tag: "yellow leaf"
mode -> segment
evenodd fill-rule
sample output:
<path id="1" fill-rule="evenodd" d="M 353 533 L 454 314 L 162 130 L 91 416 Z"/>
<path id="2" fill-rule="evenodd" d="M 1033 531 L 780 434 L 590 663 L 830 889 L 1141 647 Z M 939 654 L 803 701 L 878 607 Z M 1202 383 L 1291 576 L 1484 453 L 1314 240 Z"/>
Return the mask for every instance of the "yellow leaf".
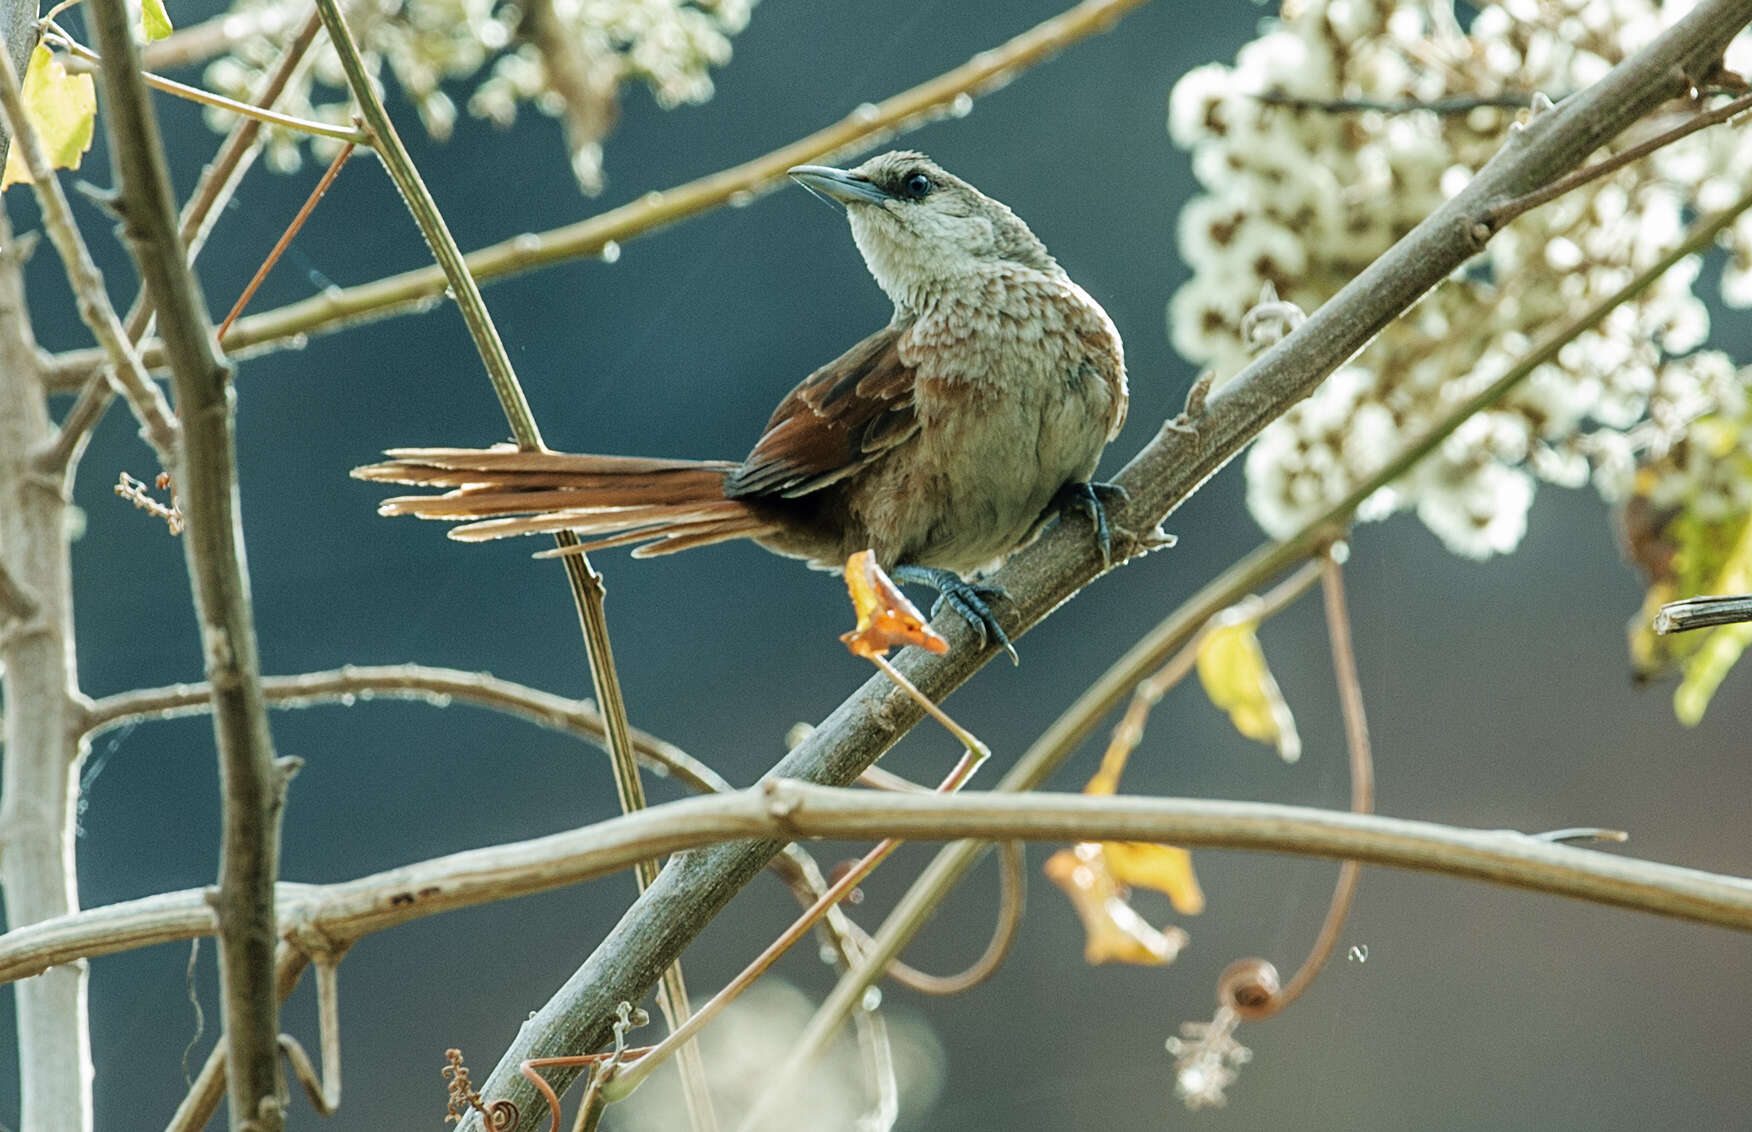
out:
<path id="1" fill-rule="evenodd" d="M 1680 722 L 1688 726 L 1697 725 L 1723 679 L 1752 642 L 1752 622 L 1723 626 L 1710 630 L 1702 646 L 1683 663 L 1683 677 L 1674 697 L 1675 712 Z M 1742 593 L 1752 591 L 1752 517 L 1748 517 L 1724 561 L 1711 593 Z"/>
<path id="2" fill-rule="evenodd" d="M 1086 933 L 1085 960 L 1091 964 L 1115 961 L 1144 965 L 1164 965 L 1173 961 L 1189 939 L 1180 927 L 1154 928 L 1126 902 L 1126 887 L 1115 875 L 1109 855 L 1115 848 L 1115 844 L 1084 843 L 1056 853 L 1045 864 L 1045 874 L 1067 894 L 1083 923 Z M 1145 846 L 1149 849 L 1165 849 L 1159 846 Z"/>
<path id="3" fill-rule="evenodd" d="M 1267 665 L 1256 634 L 1259 622 L 1256 603 L 1248 602 L 1230 608 L 1213 619 L 1198 647 L 1197 668 L 1202 685 L 1213 704 L 1227 712 L 1235 726 L 1244 736 L 1274 745 L 1285 762 L 1296 762 L 1302 750 L 1292 714 Z"/>
<path id="4" fill-rule="evenodd" d="M 174 30 L 162 0 L 142 0 L 142 25 L 148 42 L 167 38 Z"/>
<path id="5" fill-rule="evenodd" d="M 52 168 L 76 169 L 91 144 L 96 110 L 94 84 L 90 75 L 70 75 L 61 61 L 45 46 L 38 45 L 32 53 L 23 83 L 22 96 L 28 117 L 38 133 Z M 31 178 L 15 144 L 0 177 L 0 189 Z"/>

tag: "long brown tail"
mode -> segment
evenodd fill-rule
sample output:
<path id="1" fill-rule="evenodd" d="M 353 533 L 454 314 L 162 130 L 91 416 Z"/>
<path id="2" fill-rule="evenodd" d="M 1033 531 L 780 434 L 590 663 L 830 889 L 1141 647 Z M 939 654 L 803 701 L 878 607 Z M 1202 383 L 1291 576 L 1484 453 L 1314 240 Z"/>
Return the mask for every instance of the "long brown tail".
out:
<path id="1" fill-rule="evenodd" d="M 389 461 L 353 469 L 353 477 L 369 481 L 451 489 L 441 494 L 398 496 L 380 502 L 379 513 L 464 522 L 448 534 L 463 541 L 481 541 L 519 535 L 570 530 L 586 536 L 606 535 L 584 543 L 584 551 L 638 542 L 635 557 L 649 557 L 742 537 L 753 537 L 773 529 L 741 502 L 724 498 L 723 480 L 735 463 L 569 454 L 497 446 L 490 449 L 410 448 L 388 450 Z"/>

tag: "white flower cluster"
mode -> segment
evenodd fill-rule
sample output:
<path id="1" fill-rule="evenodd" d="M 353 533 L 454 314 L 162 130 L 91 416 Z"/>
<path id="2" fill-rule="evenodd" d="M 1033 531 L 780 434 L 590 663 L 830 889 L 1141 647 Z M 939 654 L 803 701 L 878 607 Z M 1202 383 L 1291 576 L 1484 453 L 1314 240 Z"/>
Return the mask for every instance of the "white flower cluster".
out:
<path id="1" fill-rule="evenodd" d="M 1461 187 L 1498 149 L 1534 91 L 1558 98 L 1584 88 L 1669 23 L 1669 7 L 1649 0 L 1505 0 L 1480 6 L 1464 30 L 1448 0 L 1286 0 L 1279 16 L 1228 65 L 1210 64 L 1184 75 L 1170 97 L 1169 129 L 1205 190 L 1180 213 L 1179 245 L 1194 274 L 1168 307 L 1171 335 L 1180 353 L 1228 378 L 1249 360 L 1242 319 L 1268 282 L 1282 298 L 1311 311 Z M 1262 435 L 1246 459 L 1249 507 L 1270 534 L 1284 535 L 1336 502 L 1459 403 L 1507 371 L 1540 337 L 1614 291 L 1679 241 L 1687 214 L 1730 204 L 1752 183 L 1752 142 L 1742 130 L 1711 128 L 1516 219 L 1476 258 Z M 1607 498 L 1622 498 L 1637 460 L 1664 452 L 1700 414 L 1743 394 L 1744 378 L 1722 354 L 1699 350 L 1709 332 L 1707 311 L 1694 292 L 1696 261 L 1675 268 L 1522 382 L 1499 406 L 1474 417 L 1413 473 L 1367 501 L 1363 519 L 1410 509 L 1456 553 L 1482 558 L 1514 549 L 1523 534 L 1536 480 L 1577 487 L 1591 479 Z M 1752 219 L 1743 219 L 1724 240 L 1732 250 L 1722 289 L 1727 301 L 1752 305 Z M 1693 108 L 1679 100 L 1635 136 L 1672 126 Z M 1727 61 L 1752 47 L 1742 35 Z"/>
<path id="2" fill-rule="evenodd" d="M 582 185 L 593 191 L 601 186 L 601 140 L 614 121 L 617 90 L 624 81 L 643 80 L 664 108 L 708 100 L 713 92 L 710 68 L 730 60 L 730 37 L 745 27 L 755 0 L 522 0 L 521 6 L 501 0 L 364 0 L 345 8 L 370 65 L 386 64 L 434 137 L 445 138 L 455 123 L 456 106 L 442 84 L 477 74 L 490 60 L 494 66 L 468 99 L 469 112 L 505 125 L 515 118 L 518 102 L 531 102 L 547 114 L 586 117 L 599 125 L 590 138 L 573 137 L 573 164 Z M 337 56 L 325 43 L 315 53 L 314 65 L 289 87 L 275 107 L 296 116 L 337 123 L 347 122 L 351 110 Z M 247 37 L 206 68 L 206 84 L 232 97 L 247 100 L 279 55 L 284 34 Z M 266 161 L 278 171 L 297 169 L 304 135 L 275 127 L 269 131 Z M 540 3 L 554 33 L 541 43 L 531 31 L 533 6 Z M 588 90 L 569 89 L 550 72 L 561 69 L 588 76 Z M 238 0 L 232 11 L 243 13 L 284 5 L 286 0 Z M 234 119 L 228 112 L 210 111 L 209 122 L 216 129 L 228 129 Z M 568 99 L 593 100 L 590 107 L 569 108 Z M 550 52 L 564 54 L 565 62 L 550 66 Z"/>

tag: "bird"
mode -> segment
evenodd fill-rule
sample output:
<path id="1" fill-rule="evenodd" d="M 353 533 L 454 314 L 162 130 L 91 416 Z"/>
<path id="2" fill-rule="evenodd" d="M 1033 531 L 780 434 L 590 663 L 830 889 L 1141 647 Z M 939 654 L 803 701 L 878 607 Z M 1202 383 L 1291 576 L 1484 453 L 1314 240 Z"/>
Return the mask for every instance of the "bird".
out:
<path id="1" fill-rule="evenodd" d="M 1108 506 L 1125 498 L 1122 487 L 1092 480 L 1101 453 L 1125 423 L 1128 395 L 1122 340 L 1112 320 L 1012 210 L 915 150 L 886 152 L 849 169 L 799 164 L 788 176 L 818 197 L 843 207 L 864 264 L 894 307 L 889 323 L 809 375 L 783 399 L 742 462 L 578 454 L 511 448 L 390 448 L 385 461 L 353 469 L 356 479 L 449 490 L 384 499 L 379 513 L 463 522 L 449 536 L 466 542 L 569 529 L 585 540 L 576 552 L 637 543 L 633 557 L 662 555 L 743 537 L 819 569 L 840 570 L 849 556 L 866 548 L 896 581 L 929 585 L 972 626 L 982 648 L 990 641 L 1017 655 L 990 606 L 1006 593 L 982 579 L 1068 508 L 1086 513 L 1105 561 L 1112 552 Z"/>

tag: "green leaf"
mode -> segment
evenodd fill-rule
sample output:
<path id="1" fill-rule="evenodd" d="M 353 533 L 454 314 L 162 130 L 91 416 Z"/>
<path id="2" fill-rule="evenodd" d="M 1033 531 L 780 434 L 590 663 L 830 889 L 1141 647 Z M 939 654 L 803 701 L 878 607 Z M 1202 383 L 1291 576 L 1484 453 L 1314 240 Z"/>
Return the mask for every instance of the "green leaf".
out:
<path id="1" fill-rule="evenodd" d="M 168 37 L 174 29 L 164 6 L 163 0 L 142 0 L 142 24 L 148 41 L 155 41 Z"/>
<path id="2" fill-rule="evenodd" d="M 91 75 L 72 75 L 47 47 L 38 45 L 32 53 L 23 83 L 22 97 L 27 115 L 41 140 L 52 168 L 76 169 L 92 142 L 96 108 L 94 84 Z M 31 178 L 16 145 L 11 148 L 0 182 L 0 189 Z"/>

